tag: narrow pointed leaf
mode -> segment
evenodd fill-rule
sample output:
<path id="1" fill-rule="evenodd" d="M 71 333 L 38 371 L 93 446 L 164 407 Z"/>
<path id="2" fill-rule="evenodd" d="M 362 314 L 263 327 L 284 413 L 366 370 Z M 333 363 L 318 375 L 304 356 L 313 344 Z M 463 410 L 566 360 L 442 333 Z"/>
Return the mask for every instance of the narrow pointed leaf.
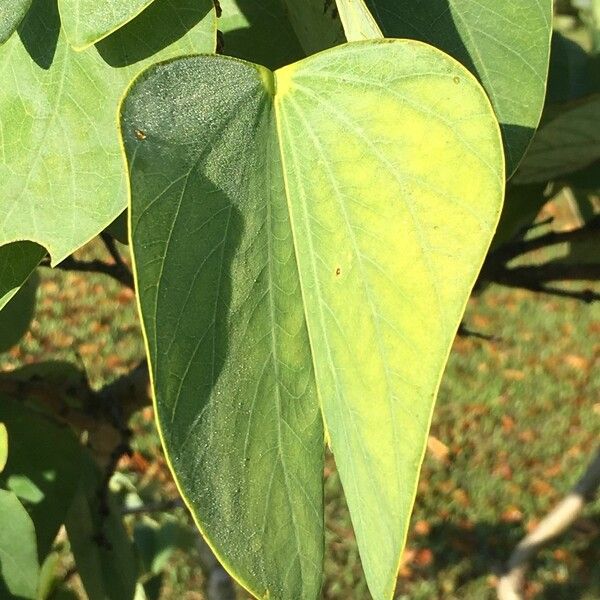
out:
<path id="1" fill-rule="evenodd" d="M 28 330 L 35 311 L 37 291 L 39 280 L 38 274 L 34 272 L 0 312 L 0 353 L 5 352 L 18 343 Z"/>
<path id="2" fill-rule="evenodd" d="M 158 420 L 166 452 L 180 488 L 198 524 L 228 568 L 254 595 L 275 599 L 318 598 L 321 575 L 323 417 L 345 489 L 370 589 L 375 599 L 391 598 L 406 532 L 439 379 L 468 296 L 490 242 L 502 204 L 504 173 L 499 128 L 483 89 L 463 67 L 439 51 L 415 41 L 383 40 L 343 45 L 274 72 L 225 57 L 189 57 L 150 69 L 135 83 L 123 106 L 122 129 L 130 165 L 132 244 L 141 311 L 151 366 Z M 134 133 L 141 127 L 147 134 L 142 141 Z"/>
<path id="3" fill-rule="evenodd" d="M 3 0 L 0 4 L 0 44 L 4 43 L 15 31 L 24 17 L 32 3 L 32 0 Z"/>
<path id="4" fill-rule="evenodd" d="M 347 41 L 359 41 L 369 39 L 377 39 L 383 37 L 382 31 L 363 0 L 336 0 L 336 4 L 340 15 Z"/>
<path id="5" fill-rule="evenodd" d="M 386 36 L 414 38 L 427 42 L 449 53 L 475 73 L 488 93 L 502 127 L 508 175 L 513 173 L 524 154 L 539 121 L 544 102 L 549 59 L 553 0 L 430 0 L 424 1 L 366 0 Z"/>
<path id="6" fill-rule="evenodd" d="M 118 102 L 132 78 L 150 63 L 189 52 L 212 52 L 215 44 L 215 18 L 211 0 L 157 0 L 137 18 L 86 52 L 76 52 L 69 46 L 60 24 L 56 0 L 35 0 L 18 33 L 0 48 L 0 130 L 0 245 L 17 240 L 32 240 L 49 250 L 54 265 L 100 232 L 122 212 L 126 205 L 126 183 L 116 124 Z"/>
<path id="7" fill-rule="evenodd" d="M 45 252 L 39 245 L 29 242 L 16 242 L 0 246 L 0 311 L 2 310 L 28 278 L 44 256 Z"/>
<path id="8" fill-rule="evenodd" d="M 61 20 L 68 40 L 72 47 L 78 50 L 82 50 L 102 39 L 131 20 L 155 0 L 120 0 L 116 2 L 112 0 L 59 0 L 59 5 Z"/>
<path id="9" fill-rule="evenodd" d="M 27 512 L 14 493 L 0 489 L 0 597 L 8 599 L 36 600 L 37 583 L 39 572 L 34 525 Z"/>

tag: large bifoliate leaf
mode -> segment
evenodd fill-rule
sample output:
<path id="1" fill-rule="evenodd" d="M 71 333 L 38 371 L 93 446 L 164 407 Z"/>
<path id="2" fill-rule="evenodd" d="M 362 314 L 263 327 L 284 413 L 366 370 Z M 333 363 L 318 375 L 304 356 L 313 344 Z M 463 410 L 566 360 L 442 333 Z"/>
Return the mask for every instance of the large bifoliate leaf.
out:
<path id="1" fill-rule="evenodd" d="M 39 245 L 31 242 L 16 242 L 0 246 L 0 311 L 10 301 L 30 275 L 44 256 L 45 252 Z"/>
<path id="2" fill-rule="evenodd" d="M 131 177 L 131 235 L 140 305 L 151 366 L 158 421 L 166 452 L 181 490 L 200 527 L 230 571 L 254 594 L 274 599 L 317 598 L 320 586 L 323 539 L 322 508 L 323 418 L 346 493 L 370 589 L 375 599 L 391 597 L 414 497 L 435 395 L 453 336 L 496 225 L 503 197 L 503 158 L 498 126 L 483 90 L 465 69 L 441 52 L 418 42 L 385 40 L 344 45 L 275 72 L 225 57 L 191 57 L 149 69 L 135 84 L 124 102 L 122 124 Z"/>
<path id="3" fill-rule="evenodd" d="M 72 46 L 78 50 L 83 50 L 111 33 L 135 17 L 154 0 L 59 0 L 59 5 L 62 24 L 65 30 L 66 36 Z"/>
<path id="4" fill-rule="evenodd" d="M 35 600 L 39 573 L 39 567 L 37 559 L 35 532 L 33 522 L 15 494 L 5 490 L 0 489 L 0 597 L 8 599 L 26 599 Z"/>
<path id="5" fill-rule="evenodd" d="M 54 265 L 105 228 L 124 210 L 126 203 L 126 179 L 123 167 L 116 124 L 117 104 L 130 80 L 151 62 L 191 52 L 212 52 L 215 42 L 215 18 L 211 0 L 157 0 L 137 18 L 94 47 L 79 53 L 70 48 L 60 24 L 56 0 L 35 0 L 17 35 L 0 48 L 0 130 L 0 245 L 17 240 L 28 239 L 48 248 Z"/>
<path id="6" fill-rule="evenodd" d="M 512 174 L 525 152 L 540 118 L 545 96 L 552 23 L 552 0 L 405 0 L 366 0 L 386 36 L 415 38 L 429 43 L 451 54 L 476 74 L 489 95 L 501 125 L 504 139 L 508 175 Z"/>
<path id="7" fill-rule="evenodd" d="M 303 58 L 305 54 L 286 13 L 282 0 L 220 0 L 221 16 L 218 21 L 218 28 L 223 34 L 224 45 L 223 54 L 249 60 L 273 68 L 277 68 Z"/>
<path id="8" fill-rule="evenodd" d="M 3 0 L 0 3 L 0 44 L 4 43 L 14 32 L 24 17 L 32 2 L 32 0 Z"/>

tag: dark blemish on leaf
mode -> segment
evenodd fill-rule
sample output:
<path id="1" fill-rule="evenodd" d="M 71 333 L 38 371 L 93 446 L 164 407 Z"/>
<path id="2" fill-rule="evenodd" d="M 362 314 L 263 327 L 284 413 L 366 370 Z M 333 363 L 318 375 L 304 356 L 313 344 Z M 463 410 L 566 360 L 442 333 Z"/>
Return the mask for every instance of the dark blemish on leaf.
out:
<path id="1" fill-rule="evenodd" d="M 134 133 L 136 138 L 140 141 L 142 141 L 146 139 L 147 137 L 144 131 L 143 131 L 139 129 L 135 129 Z"/>
<path id="2" fill-rule="evenodd" d="M 455 84 L 459 84 L 460 82 L 460 78 L 457 76 L 456 75 L 453 79 L 453 80 Z"/>
<path id="3" fill-rule="evenodd" d="M 219 0 L 213 0 L 213 2 L 215 9 L 217 18 L 220 18 L 222 15 L 222 8 L 220 4 Z"/>
<path id="4" fill-rule="evenodd" d="M 341 274 L 341 268 L 339 267 L 337 267 L 335 273 L 336 276 L 340 276 Z"/>

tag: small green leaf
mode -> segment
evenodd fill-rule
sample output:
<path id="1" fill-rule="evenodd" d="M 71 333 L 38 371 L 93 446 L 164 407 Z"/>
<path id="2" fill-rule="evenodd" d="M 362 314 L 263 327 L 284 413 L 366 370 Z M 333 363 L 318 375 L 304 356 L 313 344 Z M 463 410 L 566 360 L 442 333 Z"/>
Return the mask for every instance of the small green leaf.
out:
<path id="1" fill-rule="evenodd" d="M 572 104 L 572 108 L 563 112 L 538 130 L 526 156 L 514 177 L 514 182 L 520 184 L 549 181 L 585 168 L 600 159 L 600 93 Z"/>
<path id="2" fill-rule="evenodd" d="M 507 175 L 511 175 L 517 167 L 527 148 L 540 118 L 544 102 L 549 60 L 553 1 L 549 0 L 438 0 L 417 1 L 401 0 L 366 0 L 386 36 L 413 38 L 429 43 L 447 52 L 476 74 L 489 95 L 501 125 L 505 144 Z"/>
<path id="3" fill-rule="evenodd" d="M 28 330 L 35 311 L 37 292 L 39 281 L 38 275 L 34 272 L 12 298 L 0 313 L 0 353 L 7 351 L 19 342 Z"/>
<path id="4" fill-rule="evenodd" d="M 32 0 L 3 0 L 0 4 L 0 44 L 3 44 L 15 31 L 25 16 L 32 3 Z"/>
<path id="5" fill-rule="evenodd" d="M 78 50 L 83 50 L 107 36 L 134 18 L 155 0 L 120 0 L 116 2 L 112 0 L 59 0 L 59 5 L 61 20 L 68 40 L 72 47 Z"/>
<path id="6" fill-rule="evenodd" d="M 422 43 L 400 39 L 345 44 L 274 72 L 227 57 L 192 57 L 149 68 L 133 86 L 122 107 L 122 131 L 131 171 L 131 239 L 141 312 L 156 399 L 156 413 L 166 453 L 182 493 L 199 526 L 227 568 L 255 595 L 274 599 L 319 597 L 323 552 L 323 421 L 340 471 L 370 589 L 376 600 L 391 597 L 406 535 L 437 388 L 464 307 L 491 240 L 502 203 L 504 182 L 503 153 L 498 125 L 486 95 L 472 75 L 452 58 Z M 134 133 L 141 127 L 147 134 L 142 141 Z"/>
<path id="7" fill-rule="evenodd" d="M 102 488 L 102 474 L 90 458 L 85 456 L 83 472 L 79 488 L 68 513 L 65 525 L 76 565 L 89 600 L 133 600 L 136 591 L 137 567 L 132 544 L 125 529 L 116 501 L 111 492 Z"/>
<path id="8" fill-rule="evenodd" d="M 8 457 L 8 450 L 9 452 L 8 443 L 8 435 L 7 430 L 5 424 L 0 422 L 0 473 L 4 470 Z"/>
<path id="9" fill-rule="evenodd" d="M 56 0 L 35 0 L 17 35 L 0 47 L 0 156 L 0 245 L 24 239 L 36 242 L 48 250 L 55 265 L 104 229 L 125 209 L 127 201 L 125 170 L 116 127 L 116 114 L 119 101 L 131 79 L 150 63 L 190 52 L 213 52 L 215 47 L 216 22 L 212 0 L 157 0 L 135 19 L 85 52 L 76 52 L 69 45 L 61 25 Z"/>
<path id="10" fill-rule="evenodd" d="M 45 254 L 45 250 L 33 242 L 16 242 L 0 246 L 0 312 L 9 301 L 10 301 L 27 279 L 39 263 Z"/>
<path id="11" fill-rule="evenodd" d="M 80 478 L 80 463 L 83 449 L 69 429 L 55 425 L 45 416 L 29 408 L 23 403 L 4 397 L 0 397 L 0 420 L 6 424 L 10 438 L 10 452 L 5 469 L 0 475 L 0 485 L 13 491 L 23 502 L 35 525 L 39 555 L 42 560 L 48 552 L 63 522 Z"/>
<path id="12" fill-rule="evenodd" d="M 0 489 L 0 597 L 36 600 L 36 595 L 39 572 L 34 525 L 27 512 L 14 493 Z"/>

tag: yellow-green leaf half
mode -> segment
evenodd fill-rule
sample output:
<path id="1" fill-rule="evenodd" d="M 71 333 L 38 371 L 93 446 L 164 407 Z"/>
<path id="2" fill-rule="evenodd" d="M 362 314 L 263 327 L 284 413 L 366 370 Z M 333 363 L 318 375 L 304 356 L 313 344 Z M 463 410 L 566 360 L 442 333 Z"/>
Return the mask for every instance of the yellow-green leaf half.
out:
<path id="1" fill-rule="evenodd" d="M 150 68 L 134 84 L 122 106 L 122 130 L 131 179 L 130 233 L 141 313 L 150 362 L 159 428 L 173 473 L 196 522 L 229 571 L 257 597 L 287 600 L 318 598 L 321 583 L 323 550 L 323 446 L 327 438 L 334 453 L 345 490 L 370 590 L 376 600 L 391 598 L 407 529 L 436 393 L 454 334 L 496 226 L 503 199 L 504 165 L 499 128 L 486 95 L 468 71 L 444 53 L 417 41 L 384 40 L 341 45 L 274 72 L 232 58 L 199 56 L 180 59 Z"/>

